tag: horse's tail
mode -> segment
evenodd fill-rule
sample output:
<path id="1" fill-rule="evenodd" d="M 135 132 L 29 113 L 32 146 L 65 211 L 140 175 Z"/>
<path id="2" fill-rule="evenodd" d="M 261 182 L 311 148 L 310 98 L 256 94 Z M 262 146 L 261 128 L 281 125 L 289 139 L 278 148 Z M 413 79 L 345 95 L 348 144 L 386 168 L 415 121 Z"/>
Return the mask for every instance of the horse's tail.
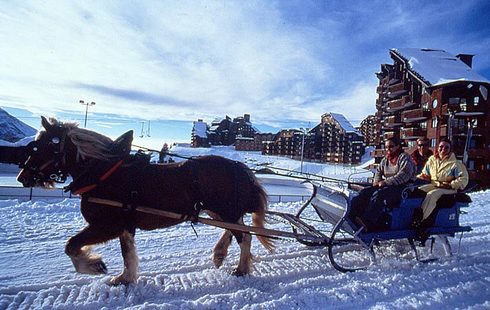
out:
<path id="1" fill-rule="evenodd" d="M 257 182 L 257 187 L 259 202 L 257 203 L 258 207 L 257 211 L 252 212 L 252 220 L 253 226 L 263 228 L 266 221 L 265 215 L 267 208 L 267 195 L 264 189 Z M 273 252 L 275 248 L 275 244 L 271 238 L 265 236 L 257 235 L 259 241 L 269 252 Z"/>

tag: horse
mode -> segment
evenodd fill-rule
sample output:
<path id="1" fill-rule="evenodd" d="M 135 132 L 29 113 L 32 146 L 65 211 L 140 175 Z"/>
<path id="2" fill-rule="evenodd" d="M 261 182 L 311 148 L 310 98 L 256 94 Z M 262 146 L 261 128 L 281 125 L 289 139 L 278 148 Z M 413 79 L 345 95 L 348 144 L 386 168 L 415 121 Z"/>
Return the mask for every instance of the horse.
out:
<path id="1" fill-rule="evenodd" d="M 124 265 L 122 272 L 108 281 L 112 285 L 135 283 L 138 278 L 138 257 L 135 246 L 135 229 L 150 230 L 176 225 L 204 211 L 213 219 L 236 224 L 243 224 L 243 216 L 250 212 L 253 226 L 264 227 L 267 204 L 267 194 L 249 168 L 242 163 L 217 156 L 194 157 L 178 163 L 152 164 L 146 156 L 131 154 L 132 130 L 113 141 L 100 133 L 77 127 L 77 123 L 61 122 L 53 118 L 41 117 L 42 128 L 30 145 L 27 160 L 22 165 L 17 179 L 25 187 L 38 187 L 51 188 L 57 183 L 65 183 L 69 175 L 73 180 L 65 189 L 81 196 L 80 210 L 88 225 L 66 242 L 65 252 L 70 258 L 77 272 L 85 274 L 107 274 L 107 268 L 101 257 L 91 252 L 91 246 L 119 238 Z M 212 250 L 212 260 L 216 268 L 222 266 L 233 238 L 238 242 L 240 249 L 239 263 L 232 273 L 238 277 L 251 273 L 251 234 L 232 230 L 225 230 Z M 182 214 L 182 219 L 168 218 L 136 211 L 137 205 Z M 92 201 L 93 197 L 106 200 L 121 202 L 126 208 L 117 208 Z M 256 236 L 261 244 L 271 252 L 275 249 L 273 241 L 265 236 Z"/>

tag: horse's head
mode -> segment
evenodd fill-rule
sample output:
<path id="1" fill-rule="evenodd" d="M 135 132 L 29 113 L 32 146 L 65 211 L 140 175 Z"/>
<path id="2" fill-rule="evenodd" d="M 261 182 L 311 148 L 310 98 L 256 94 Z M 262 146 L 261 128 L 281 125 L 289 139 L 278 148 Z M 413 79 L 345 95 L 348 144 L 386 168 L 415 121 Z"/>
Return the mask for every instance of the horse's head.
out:
<path id="1" fill-rule="evenodd" d="M 31 142 L 26 146 L 27 158 L 24 163 L 20 163 L 21 171 L 16 179 L 26 187 L 38 186 L 45 187 L 53 187 L 55 183 L 61 183 L 65 182 L 68 175 L 66 168 L 66 147 L 67 133 L 68 129 L 53 119 L 49 121 L 44 117 L 42 117 L 42 125 L 44 129 L 39 132 L 34 141 Z"/>
<path id="2" fill-rule="evenodd" d="M 78 128 L 78 125 L 74 123 L 62 123 L 52 118 L 48 121 L 45 117 L 41 117 L 43 129 L 39 132 L 34 141 L 29 144 L 26 148 L 25 162 L 19 166 L 22 168 L 17 178 L 25 187 L 39 186 L 44 187 L 53 187 L 55 183 L 64 183 L 69 174 L 73 177 L 101 161 L 112 161 L 116 159 L 120 159 L 128 155 L 131 149 L 131 144 L 133 135 L 133 131 L 129 131 L 114 141 L 107 137 L 94 131 Z"/>

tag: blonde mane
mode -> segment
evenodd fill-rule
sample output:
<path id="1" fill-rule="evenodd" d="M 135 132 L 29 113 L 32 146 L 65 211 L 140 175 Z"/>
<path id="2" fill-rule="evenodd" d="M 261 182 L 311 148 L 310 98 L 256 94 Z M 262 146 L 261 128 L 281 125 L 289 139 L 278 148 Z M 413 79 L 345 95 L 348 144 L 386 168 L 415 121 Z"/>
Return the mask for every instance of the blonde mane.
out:
<path id="1" fill-rule="evenodd" d="M 53 118 L 49 118 L 49 122 L 53 125 L 60 126 L 67 129 L 67 136 L 77 148 L 77 160 L 96 159 L 105 161 L 117 158 L 121 155 L 116 153 L 112 150 L 113 140 L 106 136 L 90 130 L 79 128 L 77 123 L 73 122 L 65 122 L 67 123 L 60 122 Z"/>

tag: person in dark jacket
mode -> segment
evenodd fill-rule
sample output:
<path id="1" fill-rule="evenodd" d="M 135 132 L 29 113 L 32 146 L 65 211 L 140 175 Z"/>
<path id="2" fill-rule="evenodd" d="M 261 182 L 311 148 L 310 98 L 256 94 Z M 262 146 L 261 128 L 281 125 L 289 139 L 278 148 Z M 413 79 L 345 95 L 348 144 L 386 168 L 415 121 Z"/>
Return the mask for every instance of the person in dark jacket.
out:
<path id="1" fill-rule="evenodd" d="M 414 181 L 416 176 L 416 168 L 410 156 L 403 151 L 399 139 L 395 138 L 390 138 L 385 141 L 386 156 L 382 160 L 375 174 L 372 186 L 362 190 L 357 197 L 352 198 L 350 217 L 356 224 L 363 226 L 365 231 L 377 231 L 385 229 L 387 225 L 386 220 L 383 216 L 385 208 L 392 208 L 398 206 L 401 200 L 401 194 L 408 183 Z"/>
<path id="2" fill-rule="evenodd" d="M 411 157 L 414 162 L 416 166 L 416 174 L 420 174 L 430 156 L 434 155 L 432 151 L 429 147 L 429 139 L 425 137 L 424 137 L 422 138 L 417 139 L 417 148 L 411 155 Z"/>

